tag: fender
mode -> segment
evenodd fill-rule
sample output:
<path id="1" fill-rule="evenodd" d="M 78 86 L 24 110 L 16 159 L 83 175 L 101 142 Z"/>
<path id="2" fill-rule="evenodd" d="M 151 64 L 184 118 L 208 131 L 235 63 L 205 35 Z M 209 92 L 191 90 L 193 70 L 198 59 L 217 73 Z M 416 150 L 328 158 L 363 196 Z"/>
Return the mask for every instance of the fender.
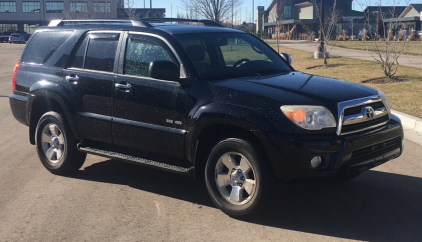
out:
<path id="1" fill-rule="evenodd" d="M 35 127 L 31 127 L 30 122 L 31 124 L 31 115 L 33 111 L 34 107 L 34 102 L 37 98 L 41 98 L 43 97 L 48 98 L 57 102 L 67 119 L 72 131 L 76 138 L 76 135 L 73 121 L 72 116 L 67 107 L 65 103 L 61 99 L 59 95 L 57 95 L 57 82 L 53 81 L 42 80 L 33 84 L 30 88 L 28 97 L 27 108 L 27 121 L 30 126 L 29 133 L 30 131 L 30 137 L 31 143 L 35 143 L 34 137 L 32 135 L 35 131 Z M 53 111 L 57 104 L 53 104 L 48 108 Z"/>
<path id="2" fill-rule="evenodd" d="M 30 123 L 31 114 L 33 110 L 33 104 L 36 98 L 39 97 L 45 97 L 49 98 L 54 99 L 54 95 L 56 84 L 56 82 L 44 80 L 43 80 L 36 82 L 30 87 L 28 95 L 27 110 L 27 121 L 29 125 Z"/>
<path id="3" fill-rule="evenodd" d="M 188 129 L 186 140 L 186 149 L 187 159 L 193 163 L 195 160 L 197 146 L 201 132 L 210 125 L 214 125 L 218 124 L 235 126 L 249 131 L 261 142 L 274 168 L 278 167 L 278 165 L 274 164 L 280 162 L 280 153 L 278 148 L 279 146 L 275 130 L 270 121 L 263 115 L 255 110 L 246 107 L 229 104 L 217 103 L 210 103 L 201 107 L 196 111 L 191 120 L 191 125 Z"/>

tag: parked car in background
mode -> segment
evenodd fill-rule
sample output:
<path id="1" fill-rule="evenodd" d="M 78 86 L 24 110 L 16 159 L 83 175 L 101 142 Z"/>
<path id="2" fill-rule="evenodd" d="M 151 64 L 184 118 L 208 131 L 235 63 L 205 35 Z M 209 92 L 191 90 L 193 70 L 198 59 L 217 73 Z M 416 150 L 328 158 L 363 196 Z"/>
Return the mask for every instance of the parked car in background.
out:
<path id="1" fill-rule="evenodd" d="M 25 38 L 22 34 L 18 33 L 13 33 L 9 38 L 8 42 L 11 44 L 12 43 L 26 43 Z"/>
<path id="2" fill-rule="evenodd" d="M 10 37 L 12 33 L 13 32 L 5 32 L 1 34 L 0 36 L 0 40 L 1 44 L 3 42 L 8 42 Z"/>
<path id="3" fill-rule="evenodd" d="M 30 34 L 24 33 L 23 36 L 25 39 L 25 41 L 28 41 L 29 39 L 32 35 L 33 34 Z"/>

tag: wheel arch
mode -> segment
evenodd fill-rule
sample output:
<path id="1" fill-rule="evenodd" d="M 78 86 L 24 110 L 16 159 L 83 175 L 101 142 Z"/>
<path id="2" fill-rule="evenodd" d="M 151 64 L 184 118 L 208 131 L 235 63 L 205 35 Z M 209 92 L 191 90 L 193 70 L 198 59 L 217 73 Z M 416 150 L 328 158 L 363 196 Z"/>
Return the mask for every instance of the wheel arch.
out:
<path id="1" fill-rule="evenodd" d="M 209 155 L 213 147 L 220 141 L 227 138 L 240 138 L 249 141 L 261 154 L 265 155 L 264 160 L 269 161 L 269 165 L 273 167 L 277 167 L 276 163 L 280 160 L 280 154 L 278 150 L 278 141 L 276 137 L 275 132 L 270 122 L 261 114 L 251 109 L 229 105 L 216 105 L 212 107 L 200 108 L 207 111 L 195 115 L 196 121 L 194 128 L 190 129 L 188 133 L 188 140 L 187 144 L 192 144 L 187 147 L 187 157 L 195 166 L 195 178 L 202 178 L 206 163 Z M 217 110 L 227 110 L 228 113 L 223 113 L 213 112 Z M 246 119 L 246 117 L 251 119 Z"/>
<path id="2" fill-rule="evenodd" d="M 66 121 L 68 121 L 67 116 L 65 111 L 62 107 L 57 100 L 49 96 L 32 96 L 31 100 L 32 101 L 28 102 L 29 108 L 28 107 L 29 113 L 28 117 L 29 129 L 29 138 L 31 144 L 35 145 L 35 135 L 36 129 L 38 122 L 42 115 L 49 111 L 53 111 L 59 113 L 63 116 Z M 74 134 L 74 130 L 71 124 L 70 126 L 72 131 Z"/>

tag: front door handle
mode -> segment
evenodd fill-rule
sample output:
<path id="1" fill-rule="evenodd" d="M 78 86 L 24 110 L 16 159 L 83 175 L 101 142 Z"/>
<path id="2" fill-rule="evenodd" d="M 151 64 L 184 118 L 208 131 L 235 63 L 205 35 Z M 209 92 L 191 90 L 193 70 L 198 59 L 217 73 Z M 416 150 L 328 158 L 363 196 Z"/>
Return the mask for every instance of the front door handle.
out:
<path id="1" fill-rule="evenodd" d="M 116 88 L 128 90 L 132 87 L 131 86 L 128 82 L 127 84 L 116 83 L 115 86 Z"/>
<path id="2" fill-rule="evenodd" d="M 69 75 L 71 76 L 67 76 L 65 77 L 66 81 L 76 83 L 79 81 L 79 77 L 76 75 L 72 76 L 74 75 Z"/>

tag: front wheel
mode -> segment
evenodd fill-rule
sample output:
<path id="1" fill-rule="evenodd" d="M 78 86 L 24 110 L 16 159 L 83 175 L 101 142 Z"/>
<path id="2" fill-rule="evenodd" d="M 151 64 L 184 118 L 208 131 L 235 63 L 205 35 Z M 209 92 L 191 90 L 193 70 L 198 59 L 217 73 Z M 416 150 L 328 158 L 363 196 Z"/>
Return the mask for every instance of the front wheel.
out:
<path id="1" fill-rule="evenodd" d="M 79 169 L 83 164 L 87 155 L 77 150 L 77 141 L 74 137 L 68 124 L 63 118 L 61 114 L 54 112 L 46 112 L 40 119 L 37 125 L 36 132 L 36 146 L 38 155 L 42 163 L 51 173 L 59 175 L 66 175 Z"/>
<path id="2" fill-rule="evenodd" d="M 269 197 L 271 175 L 266 166 L 262 158 L 254 147 L 247 141 L 235 138 L 229 138 L 218 143 L 213 149 L 207 161 L 205 172 L 205 178 L 208 191 L 213 201 L 217 207 L 230 216 L 241 219 L 245 218 L 254 217 L 262 211 Z"/>

